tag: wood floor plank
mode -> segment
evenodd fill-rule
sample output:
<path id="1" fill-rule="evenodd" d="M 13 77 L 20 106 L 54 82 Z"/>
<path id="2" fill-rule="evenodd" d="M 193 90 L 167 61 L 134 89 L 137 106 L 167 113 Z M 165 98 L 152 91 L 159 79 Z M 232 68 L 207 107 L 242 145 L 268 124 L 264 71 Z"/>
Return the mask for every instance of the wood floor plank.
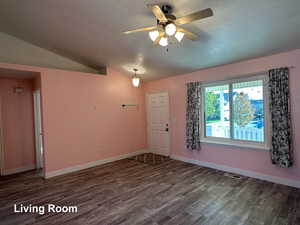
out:
<path id="1" fill-rule="evenodd" d="M 238 179 L 224 176 L 224 172 L 198 166 L 157 156 L 154 161 L 151 155 L 142 156 L 136 158 L 122 160 L 69 174 L 45 180 L 41 178 L 36 171 L 29 172 L 17 175 L 13 175 L 0 178 L 0 224 L 7 225 L 17 224 L 48 225 L 56 224 L 79 225 L 85 224 L 90 225 L 119 225 L 215 225 L 300 225 L 300 193 L 298 189 L 245 177 Z M 16 204 L 45 206 L 50 203 L 57 205 L 73 205 L 78 206 L 78 213 L 48 213 L 41 215 L 34 213 L 17 214 L 13 212 L 13 205 Z"/>

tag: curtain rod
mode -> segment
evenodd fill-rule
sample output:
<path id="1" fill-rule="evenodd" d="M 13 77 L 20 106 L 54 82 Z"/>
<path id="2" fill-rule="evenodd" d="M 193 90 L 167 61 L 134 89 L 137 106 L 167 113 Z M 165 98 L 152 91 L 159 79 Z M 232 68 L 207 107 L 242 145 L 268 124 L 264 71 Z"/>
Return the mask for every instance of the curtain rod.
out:
<path id="1" fill-rule="evenodd" d="M 247 77 L 262 75 L 264 73 L 268 73 L 270 69 L 266 69 L 268 70 L 259 71 L 251 73 L 243 73 L 230 75 L 230 76 L 224 79 L 221 78 L 220 80 L 212 80 L 200 81 L 198 80 L 198 81 L 204 84 L 212 83 L 218 81 L 222 82 L 223 81 L 227 81 L 229 79 L 233 79 L 238 78 L 245 77 L 249 76 Z M 286 68 L 293 69 L 297 67 L 293 66 L 280 66 L 282 67 L 273 68 L 271 69 Z M 197 80 L 196 81 L 190 81 L 192 82 L 196 82 Z M 187 84 L 191 82 L 189 82 L 185 83 Z"/>
<path id="2" fill-rule="evenodd" d="M 296 67 L 294 66 L 283 66 L 279 67 L 270 69 L 262 70 L 264 71 L 259 71 L 251 73 L 246 74 L 242 74 L 239 76 L 248 76 L 246 75 L 250 76 L 253 76 L 258 75 L 262 73 L 267 73 L 271 70 L 273 69 L 286 68 L 293 69 Z"/>
<path id="3" fill-rule="evenodd" d="M 296 67 L 294 66 L 284 66 L 280 67 L 269 69 L 262 71 L 256 73 L 268 72 L 268 71 L 273 69 L 286 68 L 293 69 Z"/>

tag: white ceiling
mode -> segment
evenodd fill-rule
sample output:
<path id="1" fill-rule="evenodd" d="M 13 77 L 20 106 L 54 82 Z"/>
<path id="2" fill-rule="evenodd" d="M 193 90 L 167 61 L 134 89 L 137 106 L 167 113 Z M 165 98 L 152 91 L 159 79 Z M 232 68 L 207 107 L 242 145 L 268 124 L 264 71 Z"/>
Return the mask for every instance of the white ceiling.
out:
<path id="1" fill-rule="evenodd" d="M 173 75 L 190 72 L 204 68 L 225 64 L 293 49 L 300 48 L 300 0 L 175 0 L 163 1 L 129 0 L 90 0 L 86 1 L 80 0 L 0 0 L 0 30 L 41 47 L 54 51 L 83 63 L 97 68 L 105 66 L 109 66 L 119 71 L 130 74 L 133 67 L 139 68 L 143 73 L 142 77 L 147 80 L 151 80 Z M 200 41 L 193 42 L 185 39 L 182 44 L 170 45 L 168 53 L 164 48 L 153 46 L 146 32 L 127 35 L 121 33 L 125 30 L 153 25 L 157 22 L 147 8 L 145 4 L 154 3 L 169 3 L 174 6 L 174 14 L 178 17 L 206 8 L 212 8 L 215 16 L 183 26 L 200 35 Z"/>

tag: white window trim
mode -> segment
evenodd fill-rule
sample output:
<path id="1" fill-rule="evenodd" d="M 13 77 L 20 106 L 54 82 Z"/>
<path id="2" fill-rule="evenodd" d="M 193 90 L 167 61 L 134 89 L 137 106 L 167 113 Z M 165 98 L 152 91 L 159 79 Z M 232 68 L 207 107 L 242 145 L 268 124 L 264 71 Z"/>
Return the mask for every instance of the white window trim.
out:
<path id="1" fill-rule="evenodd" d="M 271 129 L 269 106 L 269 98 L 268 81 L 268 77 L 265 73 L 261 75 L 242 77 L 238 78 L 219 81 L 210 82 L 206 82 L 201 84 L 201 124 L 201 142 L 206 143 L 222 145 L 227 145 L 240 147 L 245 148 L 253 149 L 266 150 L 266 151 L 270 150 L 271 137 L 270 133 Z M 205 105 L 204 107 L 205 97 L 205 89 L 206 87 L 222 85 L 227 84 L 230 86 L 234 83 L 239 82 L 253 81 L 255 80 L 263 80 L 263 84 L 264 106 L 264 142 L 260 142 L 240 140 L 236 140 L 232 138 L 210 137 L 205 137 L 205 124 L 204 113 Z M 232 132 L 232 127 L 229 131 Z M 233 115 L 230 113 L 230 117 Z M 232 105 L 232 100 L 231 103 Z"/>

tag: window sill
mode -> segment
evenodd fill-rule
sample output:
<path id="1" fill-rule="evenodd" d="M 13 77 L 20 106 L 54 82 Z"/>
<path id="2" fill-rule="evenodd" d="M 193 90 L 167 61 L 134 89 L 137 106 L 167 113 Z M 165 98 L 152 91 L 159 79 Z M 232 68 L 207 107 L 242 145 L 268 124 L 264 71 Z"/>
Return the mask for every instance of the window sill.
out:
<path id="1" fill-rule="evenodd" d="M 229 142 L 213 140 L 205 139 L 201 139 L 200 142 L 206 144 L 211 144 L 218 145 L 229 146 L 241 148 L 245 149 L 258 150 L 266 151 L 270 151 L 270 147 L 269 147 L 262 145 L 257 145 L 249 143 L 239 143 Z"/>

